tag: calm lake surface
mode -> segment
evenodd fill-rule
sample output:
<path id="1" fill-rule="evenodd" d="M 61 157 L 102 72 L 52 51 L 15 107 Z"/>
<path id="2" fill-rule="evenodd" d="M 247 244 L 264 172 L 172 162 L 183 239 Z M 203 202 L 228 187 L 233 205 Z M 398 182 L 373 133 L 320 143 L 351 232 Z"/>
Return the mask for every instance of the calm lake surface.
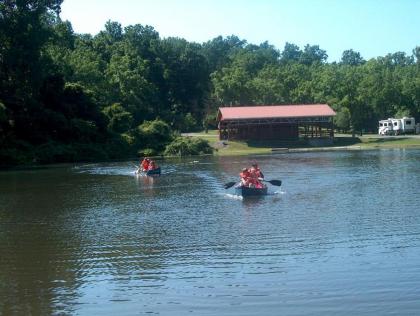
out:
<path id="1" fill-rule="evenodd" d="M 0 315 L 323 315 L 418 315 L 420 311 L 420 150 L 390 150 L 285 154 L 257 157 L 266 179 L 282 179 L 282 188 L 269 185 L 270 195 L 254 199 L 242 199 L 234 195 L 234 189 L 224 190 L 222 184 L 235 180 L 241 168 L 250 164 L 255 157 L 201 158 L 159 161 L 164 174 L 158 178 L 135 176 L 132 162 L 75 165 L 0 172 Z"/>

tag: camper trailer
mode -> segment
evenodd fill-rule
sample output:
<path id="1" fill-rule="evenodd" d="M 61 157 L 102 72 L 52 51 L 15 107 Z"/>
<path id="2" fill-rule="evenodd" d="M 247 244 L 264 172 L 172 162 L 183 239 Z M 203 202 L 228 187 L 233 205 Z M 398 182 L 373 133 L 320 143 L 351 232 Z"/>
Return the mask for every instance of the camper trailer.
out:
<path id="1" fill-rule="evenodd" d="M 401 119 L 396 119 L 392 118 L 391 121 L 392 131 L 392 135 L 397 135 L 402 134 L 402 123 Z"/>
<path id="2" fill-rule="evenodd" d="M 404 134 L 409 133 L 415 133 L 416 131 L 416 126 L 414 117 L 408 118 L 409 117 L 405 117 L 401 119 L 402 129 Z"/>
<path id="3" fill-rule="evenodd" d="M 391 135 L 393 130 L 392 127 L 392 123 L 391 119 L 386 119 L 388 120 L 381 120 L 379 121 L 378 134 L 382 136 L 387 135 Z"/>
<path id="4" fill-rule="evenodd" d="M 412 116 L 411 118 L 407 117 L 400 118 L 402 119 L 388 118 L 387 120 L 383 120 L 379 121 L 378 134 L 381 135 L 398 135 L 412 133 L 416 133 L 416 127 L 415 120 Z"/>

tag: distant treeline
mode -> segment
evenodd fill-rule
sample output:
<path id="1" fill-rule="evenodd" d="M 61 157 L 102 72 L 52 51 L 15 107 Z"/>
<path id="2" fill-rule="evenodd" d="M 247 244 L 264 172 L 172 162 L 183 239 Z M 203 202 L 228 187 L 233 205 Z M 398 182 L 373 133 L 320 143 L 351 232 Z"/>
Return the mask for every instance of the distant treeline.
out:
<path id="1" fill-rule="evenodd" d="M 176 142 L 176 134 L 215 126 L 217 106 L 227 105 L 329 103 L 338 113 L 335 120 L 336 128 L 345 131 L 374 131 L 379 119 L 396 116 L 413 116 L 420 119 L 420 47 L 413 48 L 413 56 L 398 52 L 366 61 L 359 53 L 351 49 L 344 51 L 340 62 L 327 63 L 327 52 L 316 45 L 306 45 L 303 49 L 288 42 L 281 51 L 267 42 L 258 45 L 250 44 L 236 36 L 218 37 L 201 44 L 178 38 L 161 38 L 153 27 L 139 24 L 123 28 L 118 22 L 107 22 L 103 31 L 94 36 L 74 33 L 69 22 L 60 20 L 59 15 L 62 0 L 5 0 L 0 2 L 0 165 L 34 162 L 60 162 L 125 158 L 141 153 L 150 154 L 162 153 L 170 142 Z"/>

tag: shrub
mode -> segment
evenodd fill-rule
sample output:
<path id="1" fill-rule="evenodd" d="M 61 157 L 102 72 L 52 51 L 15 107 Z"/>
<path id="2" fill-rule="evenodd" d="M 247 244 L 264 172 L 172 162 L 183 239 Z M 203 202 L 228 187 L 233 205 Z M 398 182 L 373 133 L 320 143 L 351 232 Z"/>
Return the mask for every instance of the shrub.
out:
<path id="1" fill-rule="evenodd" d="M 165 155 L 184 156 L 192 155 L 211 154 L 213 153 L 213 148 L 210 146 L 208 141 L 203 139 L 198 138 L 182 137 L 177 137 L 174 141 L 167 145 L 165 151 Z"/>
<path id="2" fill-rule="evenodd" d="M 142 149 L 137 152 L 138 155 L 141 156 L 153 156 L 157 155 L 157 154 L 156 150 L 149 148 L 144 148 L 146 149 Z"/>
<path id="3" fill-rule="evenodd" d="M 109 121 L 108 126 L 108 130 L 114 132 L 121 133 L 125 132 L 129 130 L 133 122 L 133 118 L 132 114 L 125 110 L 123 106 L 118 103 L 114 103 L 114 104 L 103 109 L 103 114 L 107 117 Z"/>
<path id="4" fill-rule="evenodd" d="M 145 148 L 153 150 L 156 152 L 163 150 L 168 143 L 172 140 L 172 135 L 171 130 L 168 124 L 161 120 L 157 119 L 152 121 L 146 121 L 142 124 L 138 126 L 135 132 L 136 137 L 139 148 Z"/>

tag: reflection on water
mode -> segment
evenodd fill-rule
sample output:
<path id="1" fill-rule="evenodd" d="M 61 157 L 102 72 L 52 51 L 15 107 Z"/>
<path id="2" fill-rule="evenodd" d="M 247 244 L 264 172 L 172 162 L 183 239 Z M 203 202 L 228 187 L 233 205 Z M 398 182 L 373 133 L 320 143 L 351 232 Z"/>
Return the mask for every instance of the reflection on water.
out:
<path id="1" fill-rule="evenodd" d="M 269 185 L 269 196 L 245 198 L 235 195 L 234 189 L 224 190 L 222 184 L 237 180 L 240 169 L 256 157 L 205 158 L 185 160 L 168 160 L 159 162 L 163 169 L 162 176 L 153 178 L 134 174 L 135 168 L 132 163 L 89 164 L 0 173 L 0 315 L 46 315 L 50 314 L 105 315 L 159 314 L 168 315 L 194 314 L 199 315 L 389 315 L 416 315 L 419 309 L 420 255 L 420 220 L 417 208 L 419 204 L 420 150 L 387 150 L 383 151 L 304 153 L 257 157 L 267 179 L 282 179 L 282 188 Z"/>

